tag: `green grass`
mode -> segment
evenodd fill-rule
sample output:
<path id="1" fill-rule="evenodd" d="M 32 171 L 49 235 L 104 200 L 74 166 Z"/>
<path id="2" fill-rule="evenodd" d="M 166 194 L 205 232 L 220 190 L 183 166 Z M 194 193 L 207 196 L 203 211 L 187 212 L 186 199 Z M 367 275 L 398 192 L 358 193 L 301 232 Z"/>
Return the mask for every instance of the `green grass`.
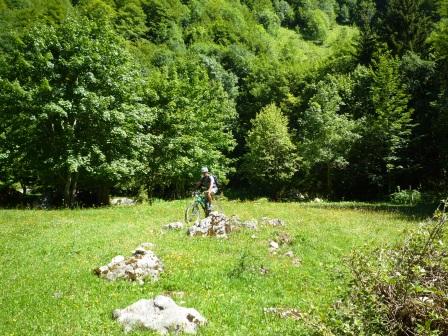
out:
<path id="1" fill-rule="evenodd" d="M 250 238 L 254 231 L 244 230 L 232 233 L 226 241 L 212 238 L 188 238 L 184 231 L 163 231 L 160 226 L 181 218 L 186 201 L 175 201 L 136 206 L 98 209 L 41 211 L 29 210 L 0 210 L 0 335 L 123 335 L 121 328 L 111 317 L 112 309 L 124 307 L 142 298 L 150 298 L 158 294 L 176 291 L 186 292 L 183 297 L 173 297 L 181 305 L 197 308 L 210 322 L 200 330 L 199 335 L 306 335 L 299 322 L 264 315 L 263 307 L 296 307 L 305 312 L 314 307 L 318 313 L 325 313 L 345 284 L 338 271 L 343 269 L 342 258 L 352 250 L 365 245 L 380 245 L 400 238 L 405 230 L 414 226 L 420 218 L 406 208 L 370 205 L 357 203 L 315 204 L 222 201 L 221 206 L 228 215 L 237 214 L 243 219 L 258 218 L 265 216 L 283 218 L 288 224 L 283 228 L 262 227 L 256 234 L 256 239 Z M 156 243 L 154 251 L 163 260 L 166 270 L 159 282 L 139 285 L 124 281 L 108 282 L 93 275 L 91 269 L 109 262 L 117 254 L 127 255 L 142 242 Z M 268 252 L 268 239 L 273 237 L 276 231 L 285 231 L 296 240 L 290 249 L 303 260 L 300 267 L 291 267 L 291 260 L 281 255 L 272 257 Z M 252 269 L 262 265 L 271 271 L 265 277 Z M 239 266 L 243 257 L 248 267 Z M 136 332 L 147 335 L 152 333 Z"/>

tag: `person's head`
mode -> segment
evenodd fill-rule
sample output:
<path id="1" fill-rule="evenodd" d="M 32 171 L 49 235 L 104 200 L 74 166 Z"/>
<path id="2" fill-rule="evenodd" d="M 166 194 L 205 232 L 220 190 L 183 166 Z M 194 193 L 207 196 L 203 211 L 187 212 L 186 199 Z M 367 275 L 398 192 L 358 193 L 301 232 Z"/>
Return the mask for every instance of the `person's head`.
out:
<path id="1" fill-rule="evenodd" d="M 202 176 L 207 176 L 209 173 L 209 171 L 207 167 L 203 167 L 202 166 L 201 171 Z"/>

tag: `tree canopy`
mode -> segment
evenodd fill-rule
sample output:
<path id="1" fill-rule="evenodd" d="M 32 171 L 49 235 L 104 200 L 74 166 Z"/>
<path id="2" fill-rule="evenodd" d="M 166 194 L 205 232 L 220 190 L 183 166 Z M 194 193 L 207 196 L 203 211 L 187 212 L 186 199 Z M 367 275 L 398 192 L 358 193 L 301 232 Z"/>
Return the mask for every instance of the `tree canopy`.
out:
<path id="1" fill-rule="evenodd" d="M 209 0 L 205 1 L 113 0 L 32 1 L 28 0 L 0 0 L 0 185 L 51 191 L 59 201 L 69 205 L 78 193 L 86 190 L 104 196 L 110 191 L 134 194 L 141 190 L 158 197 L 182 197 L 199 177 L 198 167 L 206 164 L 231 188 L 238 190 L 246 188 L 255 193 L 278 196 L 278 191 L 292 189 L 334 198 L 346 197 L 367 199 L 385 196 L 397 187 L 436 191 L 446 189 L 448 164 L 447 33 L 447 0 L 318 0 L 267 0 L 259 1 Z M 248 173 L 263 180 L 258 189 L 243 182 Z M 275 166 L 285 169 L 276 173 L 271 169 Z"/>

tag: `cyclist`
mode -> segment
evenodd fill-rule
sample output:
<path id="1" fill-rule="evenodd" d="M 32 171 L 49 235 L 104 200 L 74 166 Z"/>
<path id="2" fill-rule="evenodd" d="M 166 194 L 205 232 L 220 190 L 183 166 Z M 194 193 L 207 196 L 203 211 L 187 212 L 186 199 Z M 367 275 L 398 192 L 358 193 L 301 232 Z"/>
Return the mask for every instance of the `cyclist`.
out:
<path id="1" fill-rule="evenodd" d="M 207 212 L 210 212 L 212 207 L 212 196 L 216 194 L 218 191 L 217 184 L 214 177 L 209 171 L 207 167 L 202 167 L 201 169 L 201 173 L 202 177 L 201 180 L 196 185 L 202 189 L 207 202 L 206 201 L 207 207 Z"/>

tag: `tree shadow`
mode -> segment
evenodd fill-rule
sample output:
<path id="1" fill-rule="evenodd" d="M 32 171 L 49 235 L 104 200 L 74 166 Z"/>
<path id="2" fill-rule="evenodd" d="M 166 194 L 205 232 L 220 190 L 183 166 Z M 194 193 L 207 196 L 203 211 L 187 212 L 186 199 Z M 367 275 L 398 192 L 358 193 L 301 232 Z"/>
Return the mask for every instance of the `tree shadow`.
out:
<path id="1" fill-rule="evenodd" d="M 307 206 L 326 209 L 345 209 L 367 211 L 373 211 L 393 213 L 402 216 L 411 220 L 423 220 L 431 218 L 438 205 L 437 203 L 432 203 L 412 205 L 400 205 L 388 203 L 372 203 L 350 202 L 335 202 L 333 203 L 306 203 Z"/>

